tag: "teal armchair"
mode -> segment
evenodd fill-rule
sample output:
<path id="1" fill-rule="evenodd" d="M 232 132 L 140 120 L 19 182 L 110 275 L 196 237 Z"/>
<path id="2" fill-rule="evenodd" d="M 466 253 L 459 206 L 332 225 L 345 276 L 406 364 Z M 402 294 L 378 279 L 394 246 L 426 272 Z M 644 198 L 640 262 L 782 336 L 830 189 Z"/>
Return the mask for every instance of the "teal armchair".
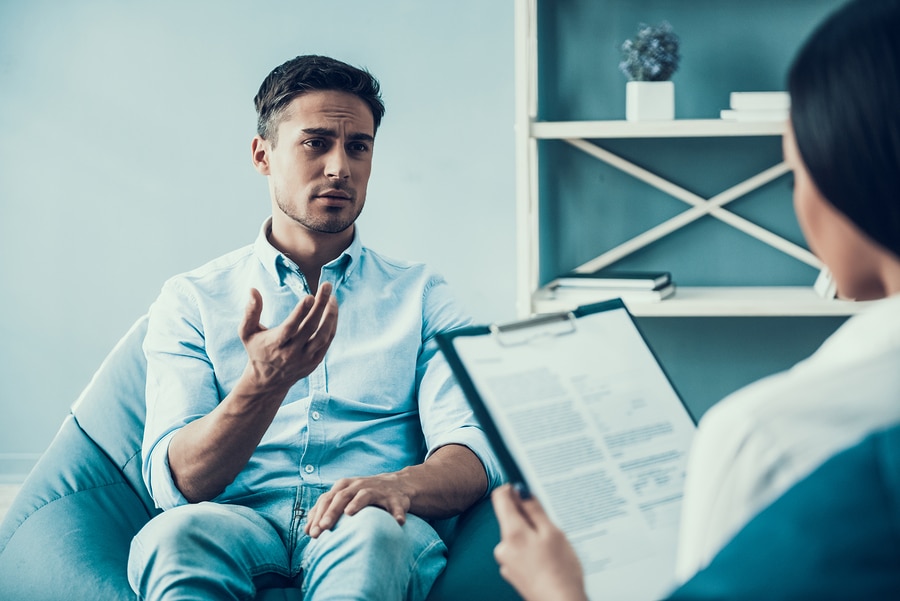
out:
<path id="1" fill-rule="evenodd" d="M 146 365 L 141 346 L 147 323 L 146 316 L 139 319 L 112 350 L 64 420 L 60 430 L 23 485 L 0 526 L 0 597 L 5 601 L 112 601 L 136 598 L 127 583 L 126 566 L 131 538 L 157 512 L 141 478 L 141 442 L 145 415 L 144 392 Z M 500 601 L 520 599 L 500 577 L 492 553 L 498 538 L 498 527 L 489 501 L 483 501 L 441 528 L 449 550 L 448 565 L 433 589 L 428 601 Z M 300 599 L 299 589 L 268 589 L 259 591 L 258 601 Z"/>

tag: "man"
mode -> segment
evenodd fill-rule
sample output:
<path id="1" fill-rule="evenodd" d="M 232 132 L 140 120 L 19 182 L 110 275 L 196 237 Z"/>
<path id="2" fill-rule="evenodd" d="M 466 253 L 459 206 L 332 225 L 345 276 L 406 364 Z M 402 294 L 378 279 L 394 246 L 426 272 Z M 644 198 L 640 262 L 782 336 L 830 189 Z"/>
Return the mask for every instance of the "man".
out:
<path id="1" fill-rule="evenodd" d="M 436 347 L 434 334 L 466 324 L 441 278 L 423 266 L 387 259 L 362 246 L 354 224 L 365 203 L 376 132 L 384 112 L 377 81 L 368 73 L 327 57 L 301 55 L 270 72 L 257 93 L 258 131 L 251 144 L 253 166 L 268 179 L 273 212 L 254 243 L 168 281 L 152 310 L 144 347 L 148 362 L 146 427 L 143 452 L 145 481 L 158 506 L 165 510 L 135 536 L 129 560 L 129 580 L 141 599 L 249 599 L 264 586 L 300 586 L 306 599 L 423 599 L 445 564 L 445 547 L 427 520 L 453 516 L 487 494 L 499 481 L 499 471 L 486 440 Z"/>

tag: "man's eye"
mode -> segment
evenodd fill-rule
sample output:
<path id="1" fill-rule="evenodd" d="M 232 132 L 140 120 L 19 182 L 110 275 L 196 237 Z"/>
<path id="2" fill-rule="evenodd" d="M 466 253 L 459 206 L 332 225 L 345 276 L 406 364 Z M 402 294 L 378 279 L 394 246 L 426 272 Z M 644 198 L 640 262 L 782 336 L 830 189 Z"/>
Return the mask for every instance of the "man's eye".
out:
<path id="1" fill-rule="evenodd" d="M 317 149 L 322 149 L 326 147 L 325 141 L 320 139 L 310 139 L 305 142 L 306 146 Z"/>
<path id="2" fill-rule="evenodd" d="M 354 143 L 349 146 L 350 151 L 357 153 L 363 153 L 368 152 L 369 148 L 367 144 L 361 143 Z"/>

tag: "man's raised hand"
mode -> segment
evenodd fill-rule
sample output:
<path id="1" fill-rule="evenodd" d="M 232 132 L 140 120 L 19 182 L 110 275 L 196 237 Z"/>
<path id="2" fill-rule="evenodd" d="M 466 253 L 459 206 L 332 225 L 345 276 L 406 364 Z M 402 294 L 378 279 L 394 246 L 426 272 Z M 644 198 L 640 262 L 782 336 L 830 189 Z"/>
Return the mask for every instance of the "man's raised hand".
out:
<path id="1" fill-rule="evenodd" d="M 239 328 L 239 335 L 248 355 L 248 362 L 245 374 L 262 390 L 283 390 L 285 394 L 293 384 L 309 375 L 324 358 L 336 331 L 338 311 L 336 299 L 332 296 L 332 285 L 326 281 L 320 285 L 315 298 L 306 295 L 296 306 L 288 317 L 279 326 L 267 328 L 260 323 L 263 303 L 260 293 L 254 288 L 250 290 L 251 297 Z"/>

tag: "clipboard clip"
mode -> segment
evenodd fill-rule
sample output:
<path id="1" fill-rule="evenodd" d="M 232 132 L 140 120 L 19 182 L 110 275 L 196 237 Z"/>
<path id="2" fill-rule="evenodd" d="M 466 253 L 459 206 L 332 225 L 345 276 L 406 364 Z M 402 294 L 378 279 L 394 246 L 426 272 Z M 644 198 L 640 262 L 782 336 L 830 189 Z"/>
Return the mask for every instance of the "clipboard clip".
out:
<path id="1" fill-rule="evenodd" d="M 501 346 L 514 346 L 529 343 L 538 338 L 555 337 L 571 334 L 576 331 L 576 316 L 571 312 L 563 312 L 540 315 L 528 319 L 502 324 L 493 324 L 489 326 L 490 331 Z"/>

